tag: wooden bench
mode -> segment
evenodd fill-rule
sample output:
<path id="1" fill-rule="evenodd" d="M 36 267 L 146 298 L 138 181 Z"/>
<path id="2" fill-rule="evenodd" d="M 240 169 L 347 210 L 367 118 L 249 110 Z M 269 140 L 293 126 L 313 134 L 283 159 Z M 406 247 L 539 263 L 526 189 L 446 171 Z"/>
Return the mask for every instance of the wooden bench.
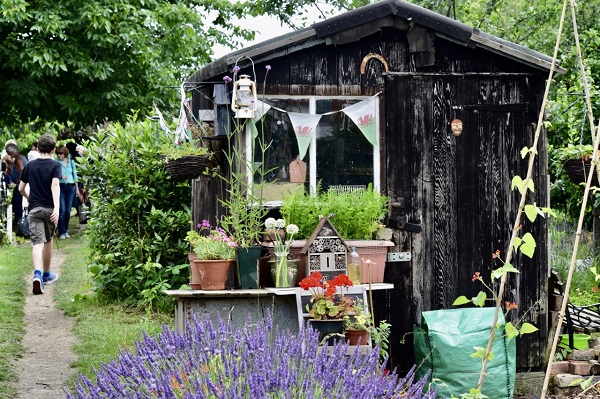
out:
<path id="1" fill-rule="evenodd" d="M 600 303 L 583 306 L 577 306 L 568 301 L 563 321 L 563 326 L 566 326 L 567 332 L 569 336 L 569 347 L 573 350 L 573 334 L 576 332 L 587 333 L 600 332 Z M 557 272 L 553 269 L 551 276 L 551 291 L 559 295 L 564 295 L 564 285 L 559 280 Z"/>

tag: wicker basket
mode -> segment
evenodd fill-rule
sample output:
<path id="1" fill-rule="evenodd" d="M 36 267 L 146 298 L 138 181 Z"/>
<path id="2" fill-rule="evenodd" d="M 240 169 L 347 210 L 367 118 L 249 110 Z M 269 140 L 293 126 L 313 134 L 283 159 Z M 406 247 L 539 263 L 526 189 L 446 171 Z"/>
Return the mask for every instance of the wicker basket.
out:
<path id="1" fill-rule="evenodd" d="M 206 155 L 201 155 L 183 156 L 179 158 L 167 160 L 164 155 L 163 158 L 164 167 L 174 181 L 184 181 L 194 179 L 201 175 L 205 170 L 207 168 L 212 166 L 212 155 L 208 154 Z"/>
<path id="2" fill-rule="evenodd" d="M 569 178 L 576 184 L 585 183 L 589 174 L 591 166 L 591 160 L 589 159 L 586 160 L 582 159 L 570 159 L 563 162 L 563 167 Z M 598 175 L 596 170 L 594 174 L 594 178 L 592 181 L 592 185 L 598 185 Z"/>

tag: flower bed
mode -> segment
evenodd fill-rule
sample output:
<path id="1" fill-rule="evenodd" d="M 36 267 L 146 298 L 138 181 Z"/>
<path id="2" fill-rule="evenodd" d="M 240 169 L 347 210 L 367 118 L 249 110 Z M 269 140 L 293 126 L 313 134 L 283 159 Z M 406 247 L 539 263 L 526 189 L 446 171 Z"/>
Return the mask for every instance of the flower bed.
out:
<path id="1" fill-rule="evenodd" d="M 318 345 L 317 333 L 311 329 L 302 330 L 299 334 L 277 334 L 269 315 L 257 324 L 249 320 L 244 328 L 233 330 L 231 325 L 220 320 L 217 327 L 209 320 L 193 319 L 185 333 L 173 332 L 166 327 L 158 337 L 145 336 L 136 346 L 136 353 L 123 352 L 115 359 L 99 367 L 94 381 L 79 375 L 75 391 L 67 393 L 67 398 L 104 398 L 108 397 L 129 398 L 224 398 L 231 399 L 252 397 L 261 398 L 413 398 L 432 399 L 436 396 L 434 391 L 423 392 L 425 378 L 414 382 L 414 368 L 403 379 L 393 372 L 385 375 L 378 367 L 379 350 L 374 350 L 368 355 L 360 355 L 357 350 L 347 357 L 342 342 L 332 354 Z"/>

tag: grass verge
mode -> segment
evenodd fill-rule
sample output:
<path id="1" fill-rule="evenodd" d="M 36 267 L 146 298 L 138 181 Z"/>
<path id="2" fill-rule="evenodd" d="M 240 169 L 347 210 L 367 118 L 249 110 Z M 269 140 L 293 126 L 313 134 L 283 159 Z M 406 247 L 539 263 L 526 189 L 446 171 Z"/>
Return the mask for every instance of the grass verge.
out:
<path id="1" fill-rule="evenodd" d="M 16 398 L 17 392 L 12 384 L 17 381 L 17 376 L 11 366 L 14 359 L 21 356 L 23 352 L 22 341 L 25 332 L 24 327 L 24 304 L 27 290 L 27 286 L 24 276 L 32 273 L 31 258 L 31 246 L 26 245 L 15 247 L 3 247 L 0 251 L 0 398 Z"/>
<path id="2" fill-rule="evenodd" d="M 62 266 L 61 280 L 55 289 L 55 299 L 59 307 L 67 315 L 75 318 L 74 333 L 79 341 L 74 350 L 78 358 L 72 365 L 76 370 L 76 374 L 83 374 L 93 380 L 94 376 L 94 368 L 98 368 L 103 362 L 107 362 L 118 354 L 120 349 L 131 349 L 135 343 L 144 331 L 151 335 L 159 332 L 164 324 L 174 327 L 174 314 L 167 315 L 148 313 L 143 310 L 131 309 L 115 304 L 106 304 L 101 301 L 98 294 L 94 291 L 91 276 L 87 271 L 86 262 L 88 258 L 88 248 L 78 235 L 72 239 L 66 241 L 67 245 L 63 249 L 68 256 Z M 67 385 L 68 389 L 73 389 L 77 378 L 72 376 Z"/>

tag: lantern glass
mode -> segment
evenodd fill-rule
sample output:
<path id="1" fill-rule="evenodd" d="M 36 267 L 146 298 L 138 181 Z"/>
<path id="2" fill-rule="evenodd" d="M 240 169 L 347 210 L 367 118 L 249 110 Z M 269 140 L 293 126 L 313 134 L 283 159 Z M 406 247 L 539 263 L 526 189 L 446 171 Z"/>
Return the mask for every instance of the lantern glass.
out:
<path id="1" fill-rule="evenodd" d="M 237 103 L 238 107 L 248 107 L 252 106 L 253 94 L 249 87 L 247 86 L 244 86 L 240 87 L 237 93 Z"/>

